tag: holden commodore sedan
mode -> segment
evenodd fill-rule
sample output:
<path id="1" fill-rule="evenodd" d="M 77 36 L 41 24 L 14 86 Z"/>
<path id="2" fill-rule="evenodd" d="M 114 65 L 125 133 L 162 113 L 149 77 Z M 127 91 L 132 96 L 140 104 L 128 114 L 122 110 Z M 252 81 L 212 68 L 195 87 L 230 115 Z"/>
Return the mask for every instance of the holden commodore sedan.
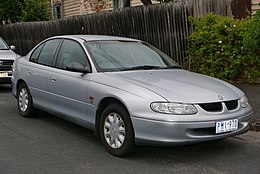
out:
<path id="1" fill-rule="evenodd" d="M 20 114 L 25 117 L 35 116 L 39 109 L 56 115 L 94 131 L 101 140 L 108 152 L 115 156 L 124 156 L 133 153 L 138 145 L 167 146 L 182 145 L 220 139 L 240 134 L 248 130 L 249 126 L 249 116 L 253 112 L 247 98 L 242 91 L 228 83 L 214 78 L 184 70 L 172 59 L 151 45 L 142 41 L 128 38 L 107 36 L 83 35 L 74 35 L 70 36 L 58 36 L 49 38 L 40 43 L 25 56 L 15 60 L 13 69 L 12 82 L 12 92 L 17 99 L 17 103 Z"/>
<path id="2" fill-rule="evenodd" d="M 11 46 L 9 47 L 5 41 L 0 37 L 0 84 L 5 83 L 11 83 L 12 69 L 14 59 L 15 59 L 20 56 L 16 54 L 16 53 L 12 51 L 15 50 L 15 46 Z"/>

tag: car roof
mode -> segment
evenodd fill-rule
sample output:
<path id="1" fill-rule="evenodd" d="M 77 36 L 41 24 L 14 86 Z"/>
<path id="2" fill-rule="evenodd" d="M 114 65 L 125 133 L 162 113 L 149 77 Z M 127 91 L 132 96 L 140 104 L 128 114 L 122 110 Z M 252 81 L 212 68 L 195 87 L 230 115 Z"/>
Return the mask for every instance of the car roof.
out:
<path id="1" fill-rule="evenodd" d="M 77 39 L 83 39 L 85 41 L 97 41 L 112 40 L 129 41 L 137 41 L 137 42 L 141 40 L 134 39 L 123 37 L 116 36 L 100 35 L 62 35 L 60 36 L 55 36 L 50 38 L 60 38 Z"/>

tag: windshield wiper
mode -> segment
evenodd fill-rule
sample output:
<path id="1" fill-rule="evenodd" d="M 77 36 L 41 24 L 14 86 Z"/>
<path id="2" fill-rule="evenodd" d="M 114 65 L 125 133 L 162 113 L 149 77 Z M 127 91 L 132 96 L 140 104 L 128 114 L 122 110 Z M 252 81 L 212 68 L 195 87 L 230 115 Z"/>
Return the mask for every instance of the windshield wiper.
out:
<path id="1" fill-rule="evenodd" d="M 124 68 L 120 70 L 122 71 L 133 70 L 146 70 L 157 69 L 161 69 L 162 67 L 157 66 L 145 65 L 141 65 L 143 66 L 137 66 L 128 68 Z"/>
<path id="2" fill-rule="evenodd" d="M 124 68 L 120 70 L 122 71 L 133 70 L 145 70 L 160 69 L 182 69 L 182 68 L 181 66 L 173 65 L 175 66 L 162 67 L 158 66 L 144 65 L 140 65 L 142 66 L 137 66 L 128 68 Z"/>

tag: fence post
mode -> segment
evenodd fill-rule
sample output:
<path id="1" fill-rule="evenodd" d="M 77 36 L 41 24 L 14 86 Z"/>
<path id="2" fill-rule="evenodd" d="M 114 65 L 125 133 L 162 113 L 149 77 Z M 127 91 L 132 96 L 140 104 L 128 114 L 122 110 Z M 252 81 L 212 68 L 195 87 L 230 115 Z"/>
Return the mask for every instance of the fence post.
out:
<path id="1" fill-rule="evenodd" d="M 226 6 L 227 12 L 226 13 L 228 17 L 231 17 L 232 16 L 231 5 L 231 0 L 226 0 Z"/>

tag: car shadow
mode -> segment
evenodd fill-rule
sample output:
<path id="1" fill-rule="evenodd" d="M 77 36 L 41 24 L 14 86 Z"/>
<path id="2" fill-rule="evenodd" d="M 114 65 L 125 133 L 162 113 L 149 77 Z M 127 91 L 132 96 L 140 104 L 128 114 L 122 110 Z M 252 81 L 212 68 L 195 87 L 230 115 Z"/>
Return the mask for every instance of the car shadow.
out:
<path id="1" fill-rule="evenodd" d="M 94 144 L 98 146 L 99 145 L 102 147 L 101 141 L 95 136 L 94 132 L 86 128 L 80 126 L 64 119 L 59 117 L 55 115 L 50 114 L 43 111 L 39 111 L 34 117 L 28 118 L 31 119 L 37 119 L 37 120 L 45 123 L 53 127 L 55 127 L 59 129 L 74 135 L 80 138 L 81 139 L 88 139 L 90 144 L 91 143 Z"/>
<path id="2" fill-rule="evenodd" d="M 176 147 L 139 147 L 138 151 L 133 155 L 128 157 L 129 160 L 131 160 L 148 163 L 152 164 L 153 163 L 156 165 L 162 165 L 160 166 L 168 165 L 169 161 L 171 164 L 186 163 L 191 163 L 195 161 L 205 161 L 210 160 L 211 162 L 214 158 L 214 157 L 218 156 L 222 154 L 233 154 L 233 155 L 237 154 L 242 151 L 241 150 L 241 146 L 239 146 L 232 138 L 228 138 L 226 139 L 201 143 L 189 145 Z M 156 159 L 161 159 L 159 160 Z"/>
<path id="3" fill-rule="evenodd" d="M 0 93 L 5 93 L 11 91 L 11 89 L 12 89 L 10 84 L 0 84 Z"/>
<path id="4" fill-rule="evenodd" d="M 227 139 L 208 142 L 184 146 L 176 147 L 146 147 L 142 146 L 138 147 L 137 152 L 129 156 L 123 158 L 119 158 L 118 160 L 129 161 L 137 161 L 142 163 L 146 163 L 163 166 L 171 164 L 186 163 L 191 162 L 195 160 L 213 160 L 217 156 L 225 153 L 234 155 L 238 154 L 242 150 L 236 139 L 232 138 L 227 138 Z M 40 111 L 37 116 L 30 119 L 36 119 L 66 132 L 78 138 L 86 141 L 96 147 L 99 152 L 104 152 L 102 156 L 113 159 L 114 157 L 105 152 L 105 150 L 99 138 L 95 136 L 94 132 L 53 115 Z"/>

